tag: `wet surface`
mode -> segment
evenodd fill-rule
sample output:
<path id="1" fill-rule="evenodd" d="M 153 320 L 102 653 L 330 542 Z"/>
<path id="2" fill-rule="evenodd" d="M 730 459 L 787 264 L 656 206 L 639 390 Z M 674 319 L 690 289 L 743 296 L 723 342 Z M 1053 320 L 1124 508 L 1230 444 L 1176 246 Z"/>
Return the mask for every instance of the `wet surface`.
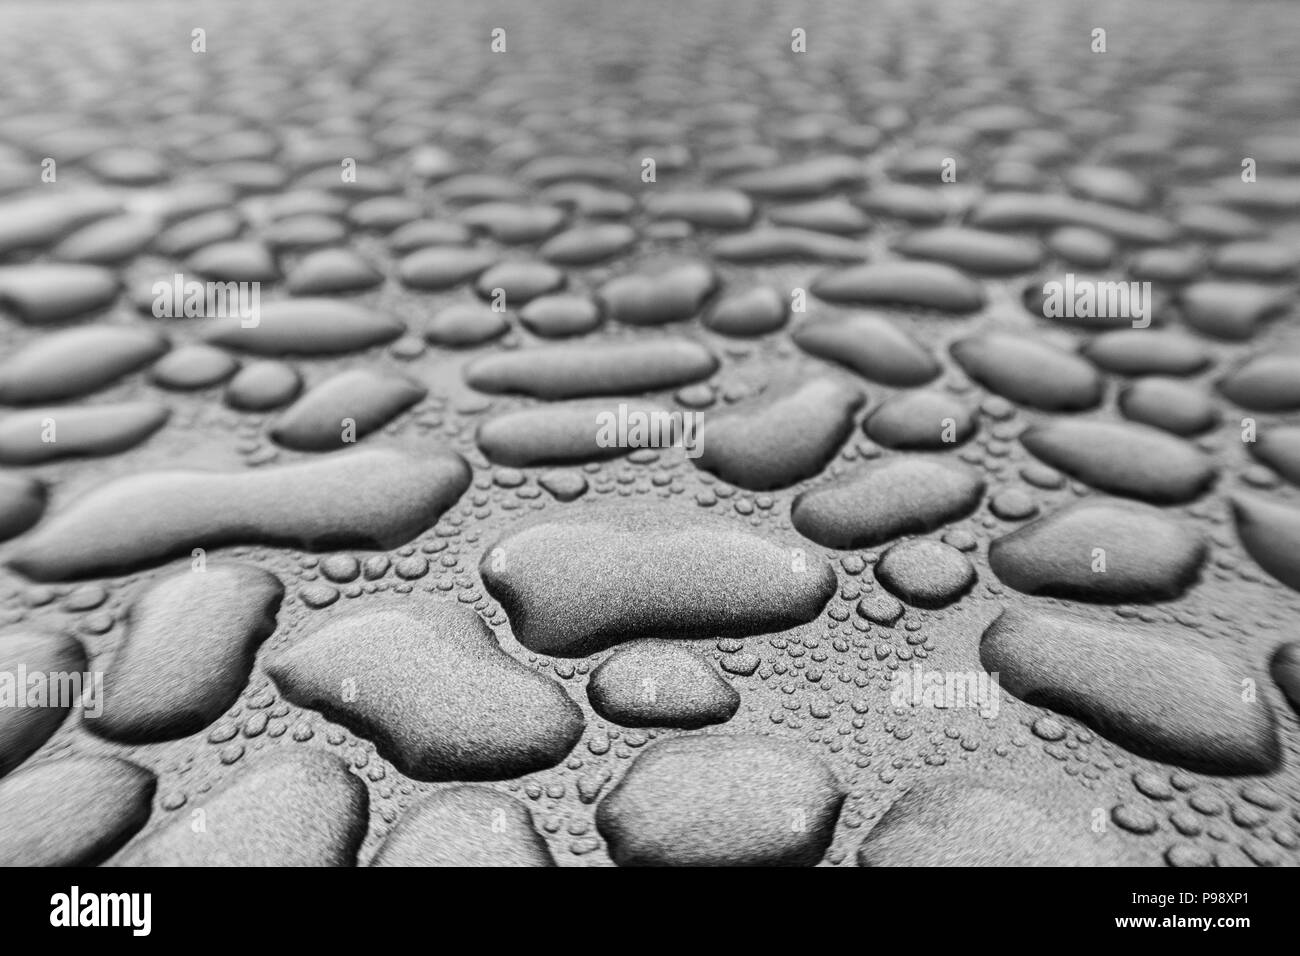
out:
<path id="1" fill-rule="evenodd" d="M 926 4 L 836 4 L 790 13 L 776 5 L 464 4 L 230 3 L 192 9 L 134 1 L 7 5 L 0 68 L 0 864 L 225 865 L 1293 865 L 1300 861 L 1300 418 L 1300 85 L 1290 4 Z M 1150 281 L 1145 316 L 1050 311 L 1050 284 Z M 247 300 L 158 303 L 179 281 L 257 283 L 256 315 Z M 103 696 L 64 700 L 56 674 L 100 674 Z"/>

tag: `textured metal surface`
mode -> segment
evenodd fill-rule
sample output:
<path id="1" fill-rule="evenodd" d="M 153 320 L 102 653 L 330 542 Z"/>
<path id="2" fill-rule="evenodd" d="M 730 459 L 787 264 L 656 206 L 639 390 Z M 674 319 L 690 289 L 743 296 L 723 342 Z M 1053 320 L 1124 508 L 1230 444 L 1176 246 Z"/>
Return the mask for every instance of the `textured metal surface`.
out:
<path id="1" fill-rule="evenodd" d="M 998 864 L 1283 865 L 1300 860 L 1298 597 L 1300 574 L 1300 331 L 1294 306 L 1300 262 L 1300 39 L 1289 4 L 838 3 L 828 4 L 125 3 L 12 4 L 0 8 L 0 677 L 0 862 L 225 865 Z M 157 281 L 255 282 L 258 313 L 159 317 Z M 1137 282 L 1129 314 L 1050 316 L 1043 290 L 1052 283 Z M 84 674 L 103 694 L 68 709 L 28 699 L 19 672 Z M 671 423 L 650 447 L 635 448 L 637 422 Z"/>

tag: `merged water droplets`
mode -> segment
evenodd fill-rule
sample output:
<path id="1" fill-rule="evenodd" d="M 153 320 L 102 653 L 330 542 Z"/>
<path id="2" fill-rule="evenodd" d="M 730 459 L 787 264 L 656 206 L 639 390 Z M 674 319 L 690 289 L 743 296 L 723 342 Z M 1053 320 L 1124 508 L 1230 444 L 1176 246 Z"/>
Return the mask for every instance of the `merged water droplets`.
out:
<path id="1" fill-rule="evenodd" d="M 830 302 L 867 305 L 898 304 L 956 313 L 974 312 L 985 304 L 985 296 L 979 284 L 959 271 L 941 263 L 911 262 L 896 262 L 865 265 L 823 275 L 812 284 L 811 291 L 820 298 Z"/>
<path id="2" fill-rule="evenodd" d="M 690 650 L 665 641 L 643 640 L 620 646 L 593 671 L 587 688 L 593 709 L 601 716 L 617 724 L 632 727 L 663 727 L 694 729 L 727 721 L 736 713 L 741 701 L 739 693 L 718 675 L 708 660 Z"/>
<path id="3" fill-rule="evenodd" d="M 744 489 L 765 490 L 786 487 L 820 472 L 851 431 L 853 414 L 865 399 L 860 389 L 830 380 L 813 380 L 799 387 L 735 406 L 731 411 L 707 416 L 703 427 L 693 438 L 698 444 L 695 464 Z"/>
<path id="4" fill-rule="evenodd" d="M 110 482 L 67 506 L 25 541 L 9 560 L 11 566 L 36 580 L 57 580 L 136 569 L 192 549 L 234 543 L 291 543 L 316 550 L 349 545 L 384 548 L 402 543 L 429 526 L 459 498 L 469 484 L 469 467 L 457 454 L 445 453 L 419 458 L 388 450 L 360 450 L 320 461 L 231 474 L 180 471 L 145 473 Z"/>
<path id="5" fill-rule="evenodd" d="M 942 369 L 934 356 L 920 343 L 886 318 L 868 314 L 851 314 L 808 321 L 800 325 L 792 335 L 793 341 L 808 353 L 844 366 L 873 381 L 888 385 L 903 387 L 921 385 L 937 377 Z"/>
<path id="6" fill-rule="evenodd" d="M 104 325 L 89 325 L 52 333 L 33 341 L 0 361 L 0 403 L 26 405 L 78 398 L 96 391 L 147 365 L 167 351 L 169 342 L 160 334 L 150 329 Z"/>
<path id="7" fill-rule="evenodd" d="M 1205 542 L 1194 530 L 1153 507 L 1121 501 L 1089 500 L 1044 516 L 989 545 L 989 564 L 1002 581 L 1025 593 L 1094 601 L 1164 600 L 1179 596 L 1196 581 L 1208 551 Z"/>
<path id="8" fill-rule="evenodd" d="M 10 629 L 0 633 L 0 670 L 5 674 L 7 703 L 0 711 L 0 776 L 9 773 L 43 745 L 62 723 L 76 701 L 69 701 L 60 691 L 60 675 L 86 672 L 85 648 L 75 639 L 65 634 Z M 19 675 L 26 675 L 28 679 L 20 682 Z M 21 705 L 16 696 L 20 692 L 22 696 Z"/>
<path id="9" fill-rule="evenodd" d="M 207 727 L 237 700 L 251 673 L 257 646 L 272 633 L 285 588 L 273 574 L 252 566 L 231 563 L 196 572 L 188 570 L 160 580 L 136 600 L 131 609 L 129 627 L 104 674 L 103 712 L 89 724 L 94 732 L 111 739 L 133 743 L 149 743 L 186 736 Z"/>
<path id="10" fill-rule="evenodd" d="M 642 637 L 704 637 L 775 632 L 816 618 L 834 591 L 835 575 L 824 561 L 798 547 L 784 547 L 718 519 L 708 521 L 664 515 L 649 507 L 605 506 L 571 513 L 553 521 L 543 520 L 504 537 L 486 550 L 479 569 L 488 588 L 508 612 L 516 638 L 532 650 L 559 656 L 583 656 L 618 643 Z"/>
<path id="11" fill-rule="evenodd" d="M 0 418 L 0 463 L 11 465 L 31 465 L 65 458 L 96 457 L 121 453 L 139 444 L 163 426 L 171 415 L 168 407 L 152 402 L 139 401 L 85 406 L 65 406 L 30 409 L 9 413 Z"/>
<path id="12" fill-rule="evenodd" d="M 451 787 L 430 795 L 411 808 L 380 846 L 369 865 L 379 867 L 552 867 L 556 864 L 545 841 L 536 830 L 528 810 L 516 800 L 488 787 L 467 785 Z"/>
<path id="13" fill-rule="evenodd" d="M 252 16 L 215 11 L 201 85 L 185 38 L 134 30 L 126 59 L 117 9 L 61 25 L 58 65 L 28 39 L 49 11 L 21 9 L 0 43 L 0 486 L 0 859 L 22 863 L 355 865 L 1130 863 L 1273 865 L 1294 858 L 1294 603 L 1300 584 L 1300 390 L 1293 328 L 1300 184 L 1295 135 L 1280 125 L 1296 86 L 1268 65 L 1294 61 L 1294 31 L 1269 8 L 1232 26 L 1234 43 L 1205 48 L 1199 16 L 1120 17 L 1126 41 L 1101 58 L 1074 41 L 1093 25 L 1029 9 L 1014 12 L 1034 44 L 981 44 L 1007 16 L 953 4 L 876 19 L 870 31 L 810 29 L 812 55 L 787 59 L 760 12 L 728 16 L 726 44 L 707 10 L 632 26 L 592 8 L 572 44 L 557 18 L 523 8 L 509 24 L 511 56 L 465 57 L 465 36 L 421 29 L 412 3 L 362 29 L 327 4 L 290 3 Z M 1142 282 L 1143 315 L 1046 317 L 1046 282 Z M 190 317 L 159 315 L 157 284 L 259 281 L 257 308 Z M 102 672 L 103 711 L 34 680 L 53 706 L 19 707 L 6 673 Z M 899 674 L 942 685 L 990 679 L 1002 675 L 998 700 L 897 702 Z M 45 156 L 58 159 L 58 180 L 38 181 Z M 1254 183 L 1236 172 L 1242 155 L 1259 163 Z M 687 33 L 711 53 L 681 56 Z M 282 56 L 287 36 L 314 56 Z"/>
<path id="14" fill-rule="evenodd" d="M 235 350 L 265 356 L 306 355 L 334 355 L 357 351 L 392 341 L 406 331 L 401 323 L 365 307 L 331 299 L 304 298 L 262 303 L 255 321 L 250 318 L 234 317 L 213 320 L 206 326 L 205 339 L 211 343 Z"/>
<path id="15" fill-rule="evenodd" d="M 135 841 L 110 861 L 111 866 L 208 866 L 231 867 L 285 866 L 353 866 L 367 828 L 368 795 L 366 785 L 336 756 L 315 749 L 277 749 L 240 770 L 227 785 L 210 795 L 197 810 L 203 811 L 202 839 L 197 839 L 191 816 L 177 817 Z"/>
<path id="16" fill-rule="evenodd" d="M 149 818 L 157 780 L 151 772 L 127 761 L 109 757 L 70 757 L 30 766 L 0 781 L 0 808 L 6 824 L 0 834 L 0 866 L 94 867 L 109 858 L 139 831 Z"/>
<path id="17" fill-rule="evenodd" d="M 1140 425 L 1062 419 L 1026 430 L 1019 439 L 1029 451 L 1046 463 L 1100 490 L 1158 503 L 1173 503 L 1189 501 L 1201 495 L 1215 480 L 1217 470 L 1209 457 L 1191 445 L 1158 430 Z"/>
<path id="18" fill-rule="evenodd" d="M 1072 814 L 1055 805 L 1049 809 L 1046 794 L 1015 792 L 973 778 L 949 777 L 914 786 L 893 803 L 863 841 L 856 857 L 860 866 L 1114 866 L 1119 849 L 1114 839 L 1099 839 L 1091 828 L 1087 809 L 1078 800 Z"/>
<path id="19" fill-rule="evenodd" d="M 281 445 L 303 451 L 326 451 L 338 449 L 359 440 L 383 427 L 404 410 L 419 402 L 428 393 L 424 387 L 403 376 L 359 369 L 341 373 L 309 389 L 276 419 L 270 430 L 272 438 Z"/>
<path id="20" fill-rule="evenodd" d="M 898 458 L 872 467 L 852 478 L 816 488 L 799 495 L 792 507 L 791 518 L 796 529 L 815 542 L 832 548 L 857 548 L 883 543 L 900 535 L 922 533 L 969 514 L 981 500 L 985 486 L 982 476 L 964 465 L 919 458 Z"/>
<path id="21" fill-rule="evenodd" d="M 951 348 L 952 357 L 972 379 L 993 393 L 1023 405 L 1046 411 L 1077 411 L 1089 409 L 1100 403 L 1103 391 L 1103 381 L 1096 369 L 1078 357 L 1039 340 L 997 331 L 956 341 Z"/>
<path id="22" fill-rule="evenodd" d="M 1275 768 L 1280 757 L 1273 714 L 1264 699 L 1248 699 L 1242 692 L 1240 669 L 1199 647 L 1190 634 L 1168 629 L 1133 630 L 1097 627 L 1072 619 L 1008 609 L 986 630 L 980 645 L 980 661 L 988 671 L 1000 673 L 1001 687 L 1027 703 L 1044 706 L 1081 720 L 1134 753 L 1198 770 L 1229 774 L 1266 773 Z"/>
<path id="23" fill-rule="evenodd" d="M 763 865 L 806 866 L 818 863 L 827 848 L 845 794 L 832 773 L 808 750 L 798 744 L 761 736 L 687 736 L 655 743 L 639 757 L 623 780 L 599 805 L 596 822 L 615 862 L 623 866 L 748 866 Z"/>
<path id="24" fill-rule="evenodd" d="M 608 344 L 553 345 L 486 356 L 467 365 L 464 372 L 466 382 L 475 389 L 489 393 L 511 393 L 553 399 L 649 391 L 669 388 L 708 377 L 719 367 L 717 358 L 703 346 L 688 340 L 659 338 L 642 342 L 612 342 Z"/>
<path id="25" fill-rule="evenodd" d="M 367 610 L 340 618 L 311 634 L 271 660 L 267 671 L 291 702 L 318 710 L 370 740 L 404 773 L 418 780 L 479 780 L 515 777 L 559 763 L 576 742 L 585 727 L 581 712 L 559 687 L 501 652 L 491 632 L 472 610 L 455 604 L 426 603 L 407 610 L 398 605 Z"/>

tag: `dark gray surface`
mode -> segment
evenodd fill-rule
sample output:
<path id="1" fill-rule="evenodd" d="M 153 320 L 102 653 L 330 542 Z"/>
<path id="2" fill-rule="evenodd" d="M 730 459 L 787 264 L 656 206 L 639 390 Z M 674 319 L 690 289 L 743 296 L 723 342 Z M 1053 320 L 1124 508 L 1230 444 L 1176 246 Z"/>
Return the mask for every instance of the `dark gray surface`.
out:
<path id="1" fill-rule="evenodd" d="M 126 701 L 160 743 L 117 743 L 75 710 L 0 708 L 0 862 L 370 864 L 470 864 L 1300 863 L 1300 728 L 1295 715 L 1300 528 L 1294 429 L 1299 424 L 1300 42 L 1294 5 L 1282 3 L 442 3 L 291 3 L 13 3 L 0 8 L 0 429 L 8 448 L 0 488 L 0 670 L 79 667 L 131 677 Z M 1103 281 L 1152 280 L 1154 323 L 1042 316 L 1043 283 L 1071 272 Z M 153 317 L 152 284 L 185 278 L 260 279 L 261 319 Z M 623 400 L 633 412 L 700 413 L 704 449 L 609 447 L 580 429 Z M 48 456 L 31 432 L 61 408 L 83 410 Z M 548 404 L 572 397 L 566 419 L 538 424 Z M 228 568 L 206 588 L 175 581 Z"/>

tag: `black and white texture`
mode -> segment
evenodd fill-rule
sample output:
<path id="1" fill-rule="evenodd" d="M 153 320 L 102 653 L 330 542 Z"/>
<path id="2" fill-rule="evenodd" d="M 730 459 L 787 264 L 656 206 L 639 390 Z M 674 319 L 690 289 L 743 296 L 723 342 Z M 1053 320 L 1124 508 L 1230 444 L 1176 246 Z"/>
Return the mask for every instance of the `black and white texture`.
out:
<path id="1" fill-rule="evenodd" d="M 1300 324 L 1300 33 L 1288 3 L 867 3 L 163 2 L 6 4 L 0 30 L 0 863 L 218 866 L 1001 865 L 1275 865 L 1300 863 Z"/>

